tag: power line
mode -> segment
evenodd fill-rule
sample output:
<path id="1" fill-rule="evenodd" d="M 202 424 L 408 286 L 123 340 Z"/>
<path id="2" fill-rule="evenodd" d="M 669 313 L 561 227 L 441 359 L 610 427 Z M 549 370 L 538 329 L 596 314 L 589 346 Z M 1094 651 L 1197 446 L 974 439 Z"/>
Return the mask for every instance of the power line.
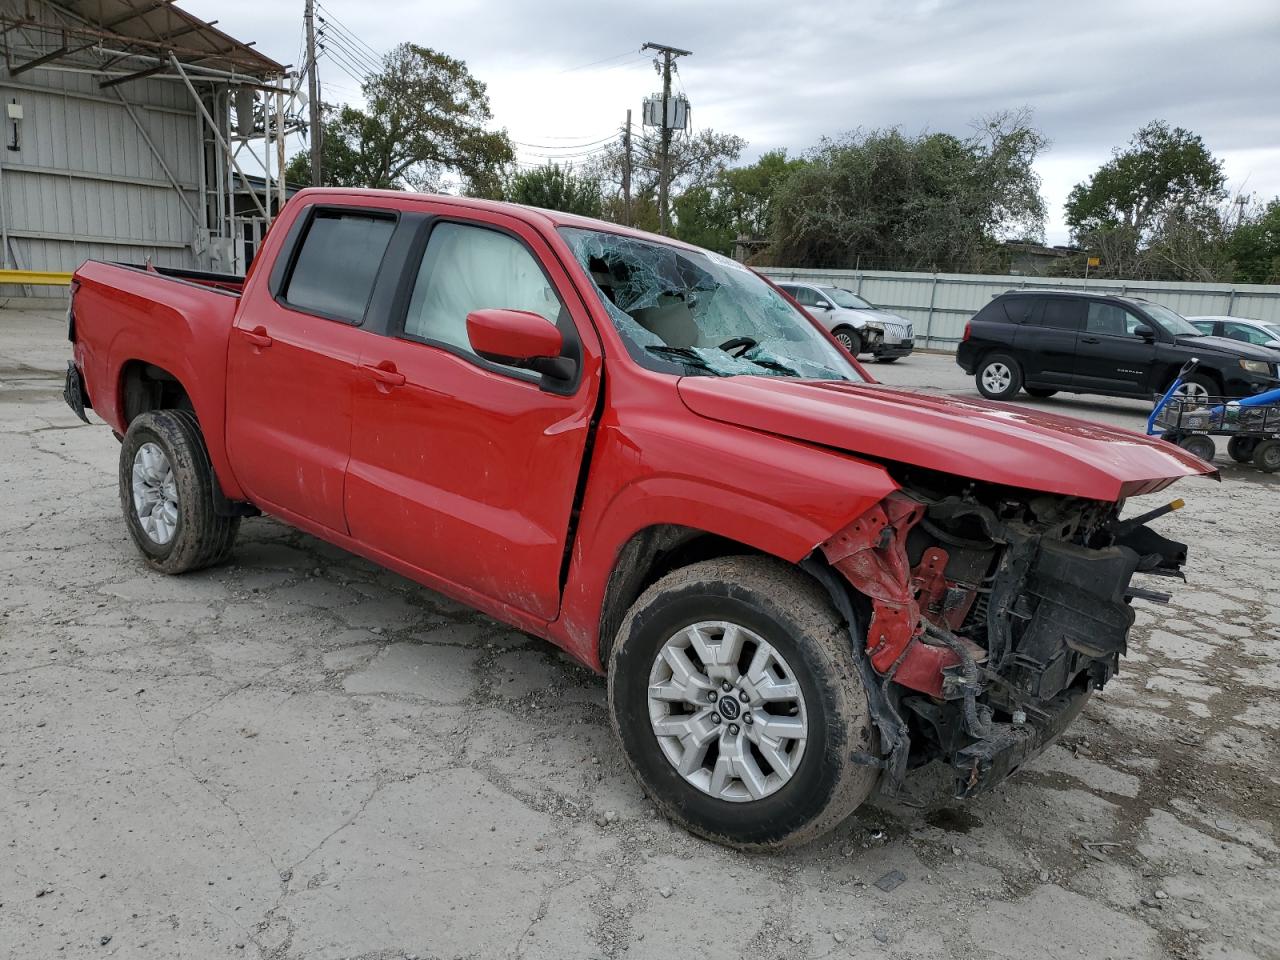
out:
<path id="1" fill-rule="evenodd" d="M 587 142 L 572 144 L 555 145 L 527 143 L 513 140 L 512 142 L 520 146 L 536 149 L 557 150 L 563 150 L 585 148 L 607 143 L 618 138 L 619 134 L 615 132 L 605 137 Z M 553 137 L 547 137 L 544 139 L 558 139 Z"/>
<path id="2" fill-rule="evenodd" d="M 321 3 L 317 3 L 318 8 L 326 13 L 332 21 L 358 44 L 364 47 L 368 54 L 380 63 L 383 55 L 377 51 L 356 34 L 356 32 L 349 27 L 326 7 Z"/>
<path id="3" fill-rule="evenodd" d="M 319 33 L 320 38 L 323 43 L 330 44 L 339 49 L 345 54 L 350 63 L 360 68 L 362 73 L 376 73 L 380 68 L 367 57 L 352 49 L 349 43 L 342 38 L 337 32 L 329 30 L 323 21 Z"/>
<path id="4" fill-rule="evenodd" d="M 631 56 L 639 58 L 648 59 L 641 51 L 632 49 L 622 53 L 607 57 L 587 63 L 565 69 L 557 72 L 558 75 L 585 69 L 602 64 L 607 63 Z"/>
<path id="5" fill-rule="evenodd" d="M 358 67 L 354 66 L 339 53 L 336 48 L 331 49 L 323 44 L 320 44 L 321 55 L 327 57 L 329 61 L 335 65 L 354 81 L 362 86 L 367 82 L 367 77 L 361 73 Z"/>

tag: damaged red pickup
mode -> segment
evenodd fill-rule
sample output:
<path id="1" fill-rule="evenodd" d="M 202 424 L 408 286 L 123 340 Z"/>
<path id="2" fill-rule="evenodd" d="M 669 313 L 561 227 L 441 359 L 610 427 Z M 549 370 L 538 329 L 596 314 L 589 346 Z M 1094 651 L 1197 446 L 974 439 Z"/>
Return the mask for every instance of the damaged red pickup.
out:
<path id="1" fill-rule="evenodd" d="M 82 416 L 89 406 L 121 436 L 120 496 L 129 532 L 148 563 L 176 574 L 219 562 L 231 553 L 241 517 L 263 512 L 371 559 L 552 642 L 608 677 L 608 703 L 624 754 L 654 801 L 693 832 L 740 846 L 775 846 L 809 839 L 839 822 L 875 789 L 898 790 L 908 770 L 935 761 L 952 767 L 959 797 L 994 784 L 1052 740 L 1116 671 L 1132 621 L 1133 575 L 1178 576 L 1186 549 L 1120 513 L 1126 500 L 1211 469 L 1176 447 L 1135 434 L 953 398 L 896 391 L 876 384 L 820 327 L 774 287 L 731 259 L 596 221 L 500 204 L 372 191 L 307 190 L 290 202 L 244 280 L 88 262 L 75 274 L 67 400 Z"/>

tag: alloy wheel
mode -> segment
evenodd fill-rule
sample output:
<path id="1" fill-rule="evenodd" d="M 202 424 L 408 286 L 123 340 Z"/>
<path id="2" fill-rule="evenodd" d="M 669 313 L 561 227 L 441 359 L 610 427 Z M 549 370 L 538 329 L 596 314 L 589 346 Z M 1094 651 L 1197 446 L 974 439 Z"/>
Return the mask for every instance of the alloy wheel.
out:
<path id="1" fill-rule="evenodd" d="M 166 454 L 158 444 L 147 442 L 139 447 L 134 458 L 131 481 L 133 505 L 140 524 L 147 537 L 159 546 L 169 543 L 175 535 L 178 519 L 178 498 L 175 476 Z"/>
<path id="2" fill-rule="evenodd" d="M 986 366 L 982 372 L 982 383 L 990 393 L 1002 393 L 1009 388 L 1012 378 L 1012 372 L 1006 364 L 999 362 L 995 362 Z"/>
<path id="3" fill-rule="evenodd" d="M 658 651 L 650 672 L 648 694 L 650 722 L 663 754 L 683 779 L 704 793 L 729 802 L 747 802 L 773 795 L 790 780 L 799 767 L 809 734 L 803 691 L 794 672 L 779 651 L 758 634 L 736 623 L 706 620 L 686 627 L 671 636 Z"/>

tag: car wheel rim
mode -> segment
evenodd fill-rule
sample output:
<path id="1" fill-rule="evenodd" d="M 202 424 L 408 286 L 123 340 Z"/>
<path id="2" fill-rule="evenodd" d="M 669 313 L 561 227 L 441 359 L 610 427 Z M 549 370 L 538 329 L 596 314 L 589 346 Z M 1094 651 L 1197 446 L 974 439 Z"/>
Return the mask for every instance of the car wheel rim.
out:
<path id="1" fill-rule="evenodd" d="M 1209 395 L 1208 391 L 1202 384 L 1191 382 L 1184 382 L 1176 391 L 1178 395 L 1187 399 L 1195 401 L 1203 401 L 1207 399 Z"/>
<path id="2" fill-rule="evenodd" d="M 807 716 L 803 694 L 795 674 L 781 654 L 759 635 L 741 625 L 722 621 L 703 621 L 681 629 L 661 645 L 649 676 L 648 704 L 652 730 L 665 757 L 685 781 L 707 795 L 729 802 L 750 802 L 772 795 L 788 783 L 800 766 L 807 740 Z"/>
<path id="3" fill-rule="evenodd" d="M 844 333 L 835 334 L 837 341 L 850 353 L 854 352 L 854 346 L 852 338 L 849 334 Z"/>
<path id="4" fill-rule="evenodd" d="M 175 534 L 178 520 L 178 498 L 173 470 L 163 449 L 156 444 L 148 442 L 141 445 L 135 454 L 132 471 L 132 494 L 134 507 L 139 523 L 148 538 L 158 545 L 168 544 Z"/>
<path id="5" fill-rule="evenodd" d="M 987 390 L 993 393 L 1000 393 L 1005 391 L 1010 385 L 1012 378 L 1012 374 L 1009 368 L 1004 363 L 993 363 L 985 367 L 982 375 L 983 383 Z"/>
<path id="6" fill-rule="evenodd" d="M 1280 447 L 1273 446 L 1264 451 L 1262 459 L 1264 466 L 1272 469 L 1280 467 Z"/>

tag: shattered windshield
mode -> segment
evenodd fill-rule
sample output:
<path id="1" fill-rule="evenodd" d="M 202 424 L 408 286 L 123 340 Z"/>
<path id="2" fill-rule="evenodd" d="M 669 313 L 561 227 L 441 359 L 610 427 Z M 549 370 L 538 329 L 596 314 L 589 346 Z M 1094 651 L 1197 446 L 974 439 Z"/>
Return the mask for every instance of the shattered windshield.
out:
<path id="1" fill-rule="evenodd" d="M 565 227 L 560 230 L 582 267 L 593 280 L 598 295 L 635 359 L 649 368 L 691 375 L 747 375 L 859 381 L 863 379 L 842 353 L 768 284 L 738 262 L 708 251 L 691 250 L 601 231 Z"/>
<path id="2" fill-rule="evenodd" d="M 873 305 L 850 291 L 841 288 L 831 287 L 821 287 L 822 292 L 835 302 L 839 307 L 851 309 L 875 309 Z"/>

